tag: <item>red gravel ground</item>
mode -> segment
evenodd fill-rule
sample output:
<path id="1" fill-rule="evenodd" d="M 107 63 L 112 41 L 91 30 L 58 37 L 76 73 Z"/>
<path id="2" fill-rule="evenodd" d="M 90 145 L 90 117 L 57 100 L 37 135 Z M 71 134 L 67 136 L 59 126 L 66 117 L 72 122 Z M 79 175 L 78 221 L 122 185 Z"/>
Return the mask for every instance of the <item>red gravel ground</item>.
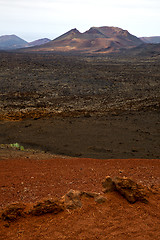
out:
<path id="1" fill-rule="evenodd" d="M 26 203 L 35 202 L 40 199 L 47 198 L 61 197 L 71 189 L 98 192 L 102 193 L 102 188 L 101 183 L 107 174 L 112 177 L 119 176 L 125 176 L 131 178 L 141 184 L 154 188 L 154 194 L 149 194 L 149 204 L 140 203 L 130 204 L 121 196 L 116 192 L 105 194 L 107 201 L 101 205 L 91 200 L 83 200 L 83 205 L 81 209 L 63 212 L 57 215 L 48 214 L 40 217 L 31 217 L 22 218 L 12 223 L 7 227 L 1 219 L 0 224 L 0 229 L 1 235 L 0 239 L 4 240 L 17 239 L 29 240 L 54 239 L 81 240 L 94 239 L 106 240 L 110 239 L 143 240 L 153 239 L 158 240 L 160 235 L 160 196 L 159 192 L 160 180 L 160 168 L 159 159 L 108 159 L 104 160 L 94 159 L 68 158 L 56 157 L 39 153 L 35 154 L 27 153 L 19 154 L 13 151 L 7 155 L 1 152 L 0 159 L 0 207 L 3 208 L 10 203 L 18 201 Z"/>

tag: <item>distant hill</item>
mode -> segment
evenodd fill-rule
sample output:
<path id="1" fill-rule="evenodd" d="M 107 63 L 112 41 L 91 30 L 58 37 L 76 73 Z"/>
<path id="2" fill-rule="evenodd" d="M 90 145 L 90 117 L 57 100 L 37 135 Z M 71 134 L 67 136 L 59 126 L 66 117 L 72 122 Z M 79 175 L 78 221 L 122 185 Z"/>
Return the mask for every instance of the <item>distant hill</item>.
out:
<path id="1" fill-rule="evenodd" d="M 44 39 L 40 39 L 30 42 L 29 41 L 29 45 L 30 47 L 42 45 L 47 43 L 51 41 L 51 40 L 47 38 L 42 38 Z"/>
<path id="2" fill-rule="evenodd" d="M 36 46 L 41 46 L 39 45 L 45 44 L 51 41 L 50 39 L 46 38 L 40 39 L 30 42 L 28 42 L 17 36 L 13 34 L 14 35 L 6 35 L 0 36 L 0 50 L 12 50 L 16 49 L 25 48 Z"/>
<path id="3" fill-rule="evenodd" d="M 15 49 L 27 47 L 30 46 L 27 44 L 29 43 L 15 35 L 2 35 L 4 36 L 0 36 L 0 50 L 6 50 Z"/>
<path id="4" fill-rule="evenodd" d="M 148 43 L 154 43 L 155 44 L 160 43 L 160 36 L 154 36 L 152 37 L 142 37 L 140 38 L 143 42 Z"/>
<path id="5" fill-rule="evenodd" d="M 63 52 L 74 51 L 90 53 L 97 53 L 95 52 L 107 53 L 117 51 L 122 48 L 130 48 L 135 47 L 143 43 L 140 39 L 133 35 L 132 35 L 127 31 L 120 28 L 114 27 L 92 27 L 87 31 L 83 33 L 79 32 L 76 28 L 71 30 L 57 38 L 53 40 L 48 43 L 38 47 L 32 48 L 32 51 L 61 51 Z"/>

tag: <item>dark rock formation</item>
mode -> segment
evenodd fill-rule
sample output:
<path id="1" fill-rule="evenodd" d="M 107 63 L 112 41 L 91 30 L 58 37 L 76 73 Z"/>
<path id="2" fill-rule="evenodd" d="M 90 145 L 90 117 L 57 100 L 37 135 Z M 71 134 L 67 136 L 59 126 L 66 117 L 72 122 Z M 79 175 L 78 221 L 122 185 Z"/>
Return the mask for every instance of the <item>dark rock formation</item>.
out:
<path id="1" fill-rule="evenodd" d="M 25 205 L 20 203 L 15 203 L 13 204 L 12 204 L 7 207 L 2 212 L 1 216 L 2 220 L 7 221 L 14 221 L 19 217 L 24 215 L 24 213 Z"/>
<path id="2" fill-rule="evenodd" d="M 44 201 L 36 203 L 33 207 L 29 212 L 29 214 L 31 214 L 37 216 L 42 215 L 47 213 L 51 213 L 56 214 L 64 210 L 63 204 L 60 201 L 56 200 L 44 200 Z"/>

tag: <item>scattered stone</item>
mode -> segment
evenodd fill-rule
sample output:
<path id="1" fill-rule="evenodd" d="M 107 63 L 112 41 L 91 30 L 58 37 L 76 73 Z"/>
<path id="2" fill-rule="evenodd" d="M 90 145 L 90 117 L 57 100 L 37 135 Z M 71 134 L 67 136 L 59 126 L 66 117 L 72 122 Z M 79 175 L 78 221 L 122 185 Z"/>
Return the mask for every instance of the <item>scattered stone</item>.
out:
<path id="1" fill-rule="evenodd" d="M 23 216 L 24 216 L 24 213 L 25 205 L 20 203 L 14 203 L 5 208 L 1 215 L 2 220 L 7 221 L 15 221 L 18 217 Z"/>
<path id="2" fill-rule="evenodd" d="M 69 192 L 62 197 L 62 202 L 63 202 L 66 209 L 73 209 L 80 208 L 82 207 L 82 203 L 81 201 L 82 197 L 91 198 L 92 198 L 98 203 L 104 203 L 106 200 L 106 198 L 102 196 L 98 193 L 86 192 L 85 191 L 83 192 L 74 190 L 70 190 Z"/>
<path id="3" fill-rule="evenodd" d="M 92 198 L 95 202 L 100 204 L 105 203 L 107 199 L 99 193 L 91 192 L 84 192 L 76 190 L 71 190 L 67 193 L 59 200 L 58 199 L 52 200 L 48 199 L 37 203 L 26 213 L 36 216 L 42 215 L 48 213 L 58 214 L 58 213 L 63 211 L 66 209 L 72 209 L 81 208 L 82 206 L 82 197 Z M 140 201 L 144 203 L 148 203 L 148 200 L 146 199 L 147 191 L 143 186 L 138 184 L 132 180 L 126 177 L 117 177 L 113 179 L 109 176 L 107 176 L 102 183 L 103 189 L 104 187 L 103 192 L 108 193 L 106 192 L 116 191 L 119 193 L 131 203 L 135 203 L 136 201 Z M 5 221 L 8 221 L 8 223 L 17 219 L 18 217 L 25 216 L 25 211 L 26 205 L 19 203 L 15 203 L 10 205 L 3 210 L 1 214 L 1 219 Z M 4 227 L 9 227 L 9 224 L 5 224 Z M 148 190 L 152 191 L 149 188 Z"/>
<path id="4" fill-rule="evenodd" d="M 30 214 L 37 216 L 38 216 L 49 213 L 57 214 L 65 209 L 64 208 L 64 207 L 62 203 L 58 200 L 45 200 L 41 202 L 39 202 L 32 207 L 34 208 L 30 210 L 29 213 Z"/>
<path id="5" fill-rule="evenodd" d="M 100 204 L 105 202 L 106 200 L 106 198 L 101 195 L 100 194 L 100 193 L 85 192 L 83 192 L 83 196 L 89 198 L 94 198 L 95 202 L 100 203 Z"/>
<path id="6" fill-rule="evenodd" d="M 111 177 L 109 176 L 107 176 L 102 183 L 103 188 L 103 192 L 105 193 L 115 191 L 115 183 L 113 182 Z"/>
<path id="7" fill-rule="evenodd" d="M 104 197 L 100 195 L 94 198 L 95 202 L 96 202 L 100 204 L 104 203 L 104 201 L 105 203 L 107 199 Z"/>
<path id="8" fill-rule="evenodd" d="M 85 197 L 90 198 L 95 198 L 99 196 L 101 194 L 97 193 L 88 192 L 84 192 L 81 194 Z"/>
<path id="9" fill-rule="evenodd" d="M 66 209 L 73 209 L 80 208 L 82 207 L 81 198 L 83 194 L 83 192 L 74 190 L 71 189 L 71 190 L 62 197 L 62 202 L 63 202 Z"/>

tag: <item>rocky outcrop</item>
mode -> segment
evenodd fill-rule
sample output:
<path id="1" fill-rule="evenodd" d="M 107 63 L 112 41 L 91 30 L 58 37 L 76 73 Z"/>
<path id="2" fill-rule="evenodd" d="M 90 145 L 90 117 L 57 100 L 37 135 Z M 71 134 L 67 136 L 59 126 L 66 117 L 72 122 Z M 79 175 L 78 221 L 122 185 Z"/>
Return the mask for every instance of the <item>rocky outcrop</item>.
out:
<path id="1" fill-rule="evenodd" d="M 31 214 L 37 216 L 42 215 L 47 213 L 58 214 L 58 213 L 63 211 L 64 209 L 64 207 L 62 203 L 58 200 L 44 200 L 44 201 L 36 203 L 33 207 L 29 212 L 29 214 Z"/>
<path id="2" fill-rule="evenodd" d="M 123 196 L 131 203 L 135 203 L 136 201 L 140 201 L 146 203 L 149 201 L 146 199 L 146 195 L 144 187 L 138 184 L 130 179 L 126 178 L 115 178 L 114 181 L 116 188 L 117 191 Z"/>
<path id="3" fill-rule="evenodd" d="M 5 208 L 1 215 L 1 219 L 5 221 L 14 221 L 18 218 L 24 215 L 24 213 L 25 205 L 20 203 L 14 203 Z"/>
<path id="4" fill-rule="evenodd" d="M 1 218 L 3 221 L 7 221 L 9 222 L 17 220 L 20 217 L 29 215 L 38 216 L 50 213 L 54 215 L 66 210 L 72 210 L 83 207 L 82 206 L 82 197 L 85 198 L 89 198 L 94 199 L 95 202 L 99 204 L 106 202 L 106 198 L 98 193 L 88 192 L 75 190 L 71 190 L 65 194 L 62 198 L 58 199 L 48 199 L 40 201 L 36 203 L 31 207 L 28 206 L 24 204 L 18 203 L 14 203 L 6 207 L 1 213 Z"/>
<path id="5" fill-rule="evenodd" d="M 124 177 L 121 178 L 117 177 L 116 178 L 112 180 L 108 175 L 102 183 L 103 188 L 103 192 L 108 193 L 106 192 L 116 191 L 121 194 L 124 198 L 126 198 L 128 202 L 133 203 L 137 202 L 135 201 L 140 201 L 146 203 L 148 203 L 148 201 L 146 197 L 146 191 L 144 187 L 138 184 L 132 180 L 128 178 Z"/>
<path id="6" fill-rule="evenodd" d="M 73 210 L 82 207 L 82 202 L 83 198 L 93 199 L 96 203 L 101 204 L 106 202 L 107 198 L 99 193 L 75 190 L 71 190 L 65 194 L 62 198 L 53 200 L 54 199 L 49 199 L 38 202 L 31 207 L 27 207 L 25 204 L 17 203 L 12 204 L 4 209 L 1 213 L 1 219 L 9 222 L 14 221 L 18 218 L 24 216 L 30 215 L 37 216 L 43 215 L 48 213 L 52 213 L 54 215 L 66 210 Z M 128 202 L 133 203 L 137 201 L 142 201 L 140 202 L 148 203 L 146 196 L 147 192 L 145 188 L 132 180 L 128 178 L 124 177 L 117 177 L 113 179 L 109 176 L 107 176 L 102 183 L 104 193 L 116 191 L 122 195 Z"/>

